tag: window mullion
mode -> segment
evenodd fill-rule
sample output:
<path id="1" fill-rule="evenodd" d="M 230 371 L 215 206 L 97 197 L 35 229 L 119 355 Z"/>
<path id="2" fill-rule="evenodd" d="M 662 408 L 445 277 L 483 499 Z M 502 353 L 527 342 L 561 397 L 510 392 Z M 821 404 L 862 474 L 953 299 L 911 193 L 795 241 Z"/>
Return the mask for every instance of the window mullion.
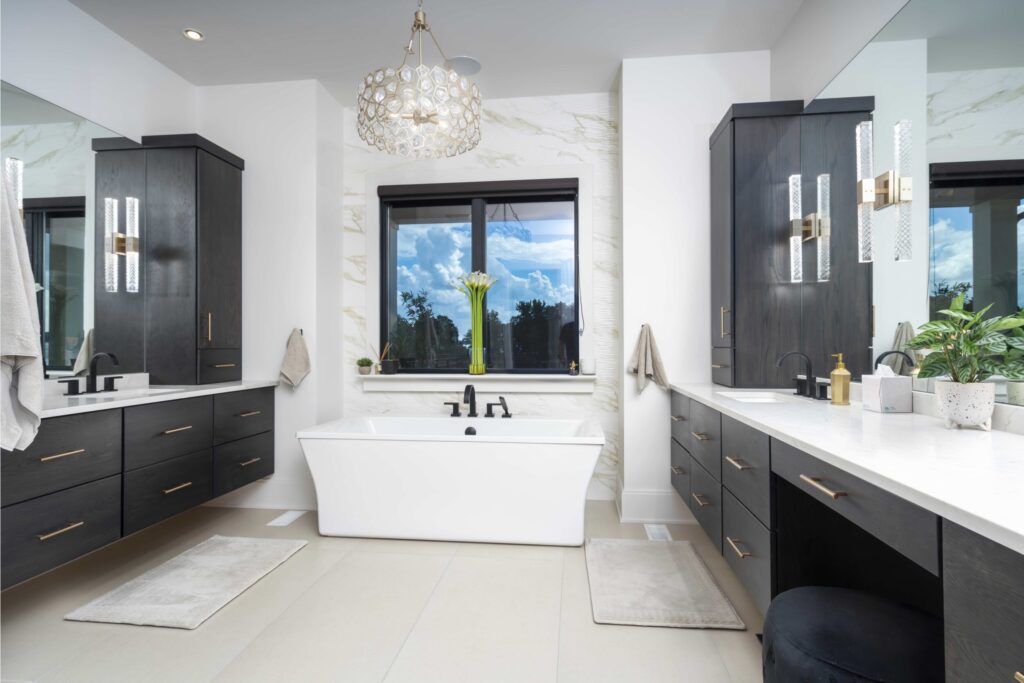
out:
<path id="1" fill-rule="evenodd" d="M 487 201 L 482 198 L 473 198 L 471 207 L 472 227 L 472 271 L 486 272 L 486 219 Z M 486 322 L 488 318 L 486 295 L 482 306 L 483 328 L 483 341 L 485 357 L 485 364 L 489 364 L 490 356 L 490 329 Z"/>

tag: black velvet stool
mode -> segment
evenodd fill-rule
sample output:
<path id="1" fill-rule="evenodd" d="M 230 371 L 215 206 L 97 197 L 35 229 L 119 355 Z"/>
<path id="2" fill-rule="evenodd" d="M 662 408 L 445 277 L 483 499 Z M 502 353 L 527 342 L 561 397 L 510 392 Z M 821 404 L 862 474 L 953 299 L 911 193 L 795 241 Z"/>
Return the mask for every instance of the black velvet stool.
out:
<path id="1" fill-rule="evenodd" d="M 934 683 L 944 681 L 943 629 L 941 620 L 919 611 L 867 593 L 836 587 L 801 587 L 781 593 L 771 603 L 765 616 L 762 659 L 765 683 L 926 683 Z"/>

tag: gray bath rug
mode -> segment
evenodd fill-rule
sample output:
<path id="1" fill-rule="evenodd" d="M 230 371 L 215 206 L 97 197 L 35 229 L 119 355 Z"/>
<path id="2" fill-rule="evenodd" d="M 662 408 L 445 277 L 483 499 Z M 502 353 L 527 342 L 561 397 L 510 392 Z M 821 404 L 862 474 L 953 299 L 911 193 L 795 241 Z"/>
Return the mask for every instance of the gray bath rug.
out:
<path id="1" fill-rule="evenodd" d="M 66 620 L 156 626 L 187 629 L 194 629 L 247 589 L 284 562 L 308 542 L 303 540 L 227 537 L 216 535 L 64 616 Z"/>
<path id="2" fill-rule="evenodd" d="M 594 621 L 598 623 L 686 628 L 744 629 L 745 625 L 689 542 L 618 539 L 588 539 L 585 550 Z"/>

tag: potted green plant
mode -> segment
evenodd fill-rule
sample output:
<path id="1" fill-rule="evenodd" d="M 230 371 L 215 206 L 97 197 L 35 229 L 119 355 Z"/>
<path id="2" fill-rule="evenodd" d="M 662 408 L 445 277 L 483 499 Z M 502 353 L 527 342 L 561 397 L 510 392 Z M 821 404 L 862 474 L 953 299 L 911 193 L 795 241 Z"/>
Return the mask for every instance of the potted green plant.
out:
<path id="1" fill-rule="evenodd" d="M 1007 332 L 1024 327 L 1024 318 L 1019 314 L 984 318 L 992 304 L 977 312 L 964 311 L 964 296 L 963 292 L 952 301 L 949 308 L 940 311 L 946 320 L 933 320 L 921 326 L 920 331 L 908 344 L 910 349 L 931 351 L 920 364 L 918 376 L 922 378 L 947 378 L 936 382 L 939 413 L 944 418 L 947 428 L 954 426 L 978 426 L 989 431 L 995 400 L 995 385 L 987 380 L 994 375 L 1000 374 L 1009 377 L 1018 373 L 1021 364 L 1012 358 L 1007 351 L 1017 348 L 1017 343 Z"/>
<path id="2" fill-rule="evenodd" d="M 1024 325 L 1010 331 L 1007 341 L 1008 347 L 1004 372 L 1007 378 L 1007 402 L 1014 405 L 1024 405 Z M 1024 318 L 1024 308 L 1018 314 L 1018 318 Z"/>
<path id="3" fill-rule="evenodd" d="M 367 357 L 361 357 L 356 362 L 358 368 L 359 374 L 364 375 L 369 375 L 374 364 L 373 360 Z"/>

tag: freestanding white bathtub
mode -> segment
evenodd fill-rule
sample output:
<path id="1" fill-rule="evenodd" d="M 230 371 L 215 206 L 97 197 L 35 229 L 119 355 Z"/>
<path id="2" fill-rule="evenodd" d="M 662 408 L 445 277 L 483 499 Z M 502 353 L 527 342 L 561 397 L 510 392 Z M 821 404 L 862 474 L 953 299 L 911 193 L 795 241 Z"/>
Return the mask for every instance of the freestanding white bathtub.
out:
<path id="1" fill-rule="evenodd" d="M 584 540 L 584 509 L 587 488 L 605 439 L 600 425 L 589 420 L 513 418 L 433 418 L 375 417 L 336 420 L 297 433 L 314 481 L 318 502 L 319 530 L 321 535 L 580 546 Z M 476 435 L 465 435 L 468 427 L 476 429 Z"/>

